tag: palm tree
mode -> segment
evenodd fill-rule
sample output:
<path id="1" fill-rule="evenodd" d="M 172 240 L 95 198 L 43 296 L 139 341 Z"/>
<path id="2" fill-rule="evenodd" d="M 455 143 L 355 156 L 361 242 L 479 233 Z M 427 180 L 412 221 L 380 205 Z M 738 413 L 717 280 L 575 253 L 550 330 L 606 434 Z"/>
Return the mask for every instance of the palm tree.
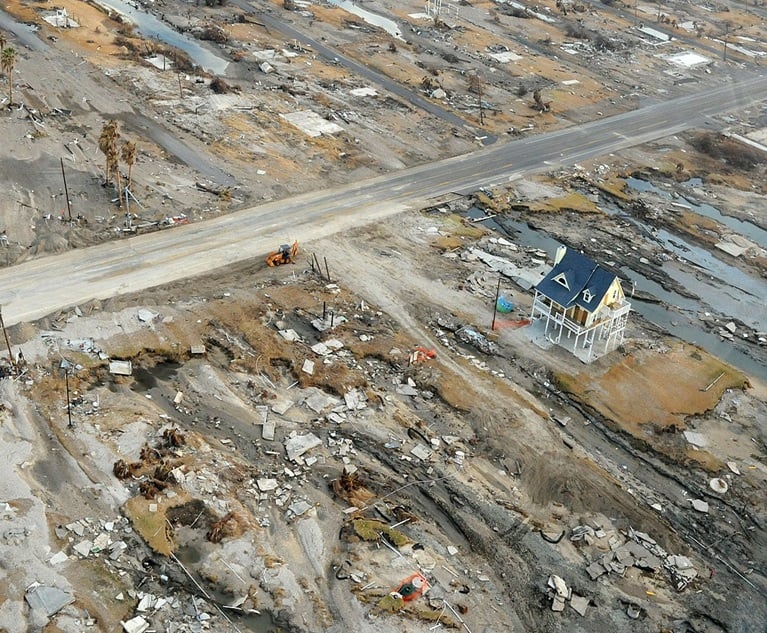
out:
<path id="1" fill-rule="evenodd" d="M 16 58 L 16 50 L 11 47 L 2 48 L 2 52 L 0 55 L 0 65 L 8 77 L 9 87 L 9 106 L 13 104 L 13 71 Z"/>
<path id="2" fill-rule="evenodd" d="M 111 180 L 110 176 L 115 162 L 112 158 L 116 158 L 116 146 L 117 138 L 119 138 L 118 123 L 115 119 L 110 119 L 103 127 L 98 142 L 99 150 L 105 155 L 106 163 L 106 183 L 108 184 Z"/>
<path id="3" fill-rule="evenodd" d="M 137 149 L 135 142 L 127 141 L 122 145 L 121 156 L 122 160 L 128 167 L 128 189 L 132 190 L 132 168 L 136 161 Z"/>

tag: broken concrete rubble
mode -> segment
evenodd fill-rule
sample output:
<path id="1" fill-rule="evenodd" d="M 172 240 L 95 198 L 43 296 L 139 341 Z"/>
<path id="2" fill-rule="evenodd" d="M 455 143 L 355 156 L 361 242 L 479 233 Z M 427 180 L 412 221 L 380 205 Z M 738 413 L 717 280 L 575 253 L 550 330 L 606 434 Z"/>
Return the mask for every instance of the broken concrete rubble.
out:
<path id="1" fill-rule="evenodd" d="M 273 420 L 268 420 L 263 422 L 262 429 L 262 439 L 269 441 L 273 441 L 275 438 L 276 426 L 276 422 Z"/>
<path id="2" fill-rule="evenodd" d="M 141 616 L 137 616 L 129 620 L 121 622 L 121 624 L 125 633 L 144 633 L 150 628 L 150 623 Z"/>
<path id="3" fill-rule="evenodd" d="M 90 554 L 93 547 L 93 542 L 87 539 L 80 542 L 73 547 L 74 551 L 83 558 L 87 558 Z"/>
<path id="4" fill-rule="evenodd" d="M 697 511 L 703 513 L 708 513 L 709 509 L 709 504 L 705 501 L 701 499 L 695 499 L 691 501 L 692 507 Z"/>
<path id="5" fill-rule="evenodd" d="M 262 492 L 268 492 L 274 490 L 279 487 L 279 483 L 277 479 L 269 478 L 262 478 L 257 480 L 258 489 Z"/>
<path id="6" fill-rule="evenodd" d="M 302 499 L 291 504 L 288 508 L 288 512 L 291 517 L 298 517 L 303 515 L 310 510 L 313 506 L 306 501 Z"/>
<path id="7" fill-rule="evenodd" d="M 549 591 L 549 596 L 552 600 L 552 611 L 559 612 L 563 611 L 567 600 L 569 600 L 571 596 L 571 591 L 567 586 L 564 580 L 560 577 L 556 575 L 551 575 L 548 579 L 547 584 Z"/>
<path id="8" fill-rule="evenodd" d="M 402 384 L 396 386 L 396 393 L 407 396 L 417 396 L 419 393 L 418 389 L 408 384 Z"/>
<path id="9" fill-rule="evenodd" d="M 497 344 L 489 340 L 483 335 L 473 328 L 465 327 L 454 332 L 456 337 L 463 342 L 471 345 L 483 353 L 489 355 L 493 355 L 499 353 L 499 348 Z"/>
<path id="10" fill-rule="evenodd" d="M 678 591 L 681 591 L 698 575 L 692 563 L 686 556 L 670 555 L 662 548 L 649 535 L 629 528 L 627 535 L 629 539 L 623 543 L 614 538 L 610 540 L 610 551 L 600 553 L 597 559 L 590 563 L 585 569 L 592 580 L 596 580 L 606 574 L 613 573 L 621 575 L 630 567 L 634 567 L 650 572 L 655 572 L 663 568 L 668 572 L 672 583 Z"/>
<path id="11" fill-rule="evenodd" d="M 138 311 L 137 316 L 139 321 L 147 323 L 154 321 L 159 315 L 147 309 L 143 308 Z"/>
<path id="12" fill-rule="evenodd" d="M 410 453 L 422 460 L 426 461 L 430 458 L 432 454 L 432 450 L 422 443 L 419 443 L 410 450 Z"/>
<path id="13" fill-rule="evenodd" d="M 58 564 L 62 563 L 68 560 L 68 557 L 66 553 L 62 551 L 60 551 L 49 559 L 49 563 L 54 566 Z"/>
<path id="14" fill-rule="evenodd" d="M 683 434 L 688 442 L 694 446 L 701 448 L 705 447 L 709 444 L 706 438 L 703 434 L 697 432 L 685 430 Z"/>
<path id="15" fill-rule="evenodd" d="M 327 408 L 334 407 L 340 404 L 340 400 L 330 395 L 319 389 L 312 388 L 305 391 L 306 395 L 303 399 L 303 403 L 310 409 L 316 413 L 320 414 L 324 412 Z"/>
<path id="16" fill-rule="evenodd" d="M 299 435 L 294 432 L 285 440 L 285 447 L 288 460 L 294 461 L 313 448 L 323 445 L 321 439 L 312 433 L 308 433 L 303 435 Z"/>

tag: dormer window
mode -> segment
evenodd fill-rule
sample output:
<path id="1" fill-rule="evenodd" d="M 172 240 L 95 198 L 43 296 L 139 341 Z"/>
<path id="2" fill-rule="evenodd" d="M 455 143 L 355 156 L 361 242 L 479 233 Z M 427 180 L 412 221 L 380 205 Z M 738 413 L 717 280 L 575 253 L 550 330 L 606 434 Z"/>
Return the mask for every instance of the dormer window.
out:
<path id="1" fill-rule="evenodd" d="M 593 295 L 588 288 L 584 289 L 582 293 L 583 299 L 585 303 L 589 303 L 593 300 Z"/>
<path id="2" fill-rule="evenodd" d="M 552 279 L 554 281 L 558 283 L 568 290 L 570 290 L 569 285 L 567 281 L 567 279 L 564 273 L 561 273 Z"/>

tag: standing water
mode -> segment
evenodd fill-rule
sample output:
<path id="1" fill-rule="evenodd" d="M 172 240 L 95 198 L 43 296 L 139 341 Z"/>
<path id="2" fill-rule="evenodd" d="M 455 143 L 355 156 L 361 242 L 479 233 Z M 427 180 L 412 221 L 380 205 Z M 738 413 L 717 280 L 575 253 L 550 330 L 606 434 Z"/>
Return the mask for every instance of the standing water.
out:
<path id="1" fill-rule="evenodd" d="M 360 7 L 354 2 L 350 0 L 329 0 L 331 4 L 335 5 L 362 18 L 365 22 L 383 29 L 396 38 L 402 40 L 402 34 L 396 23 L 392 20 L 366 10 Z"/>
<path id="2" fill-rule="evenodd" d="M 627 298 L 632 301 L 632 310 L 640 314 L 648 321 L 657 325 L 679 339 L 699 346 L 718 358 L 752 376 L 767 380 L 767 367 L 720 337 L 701 326 L 697 316 L 708 309 L 708 305 L 700 300 L 683 297 L 675 292 L 664 289 L 658 283 L 631 269 L 622 267 L 621 271 L 625 276 L 623 280 L 628 281 Z M 526 223 L 499 216 L 489 220 L 483 221 L 481 225 L 492 229 L 520 244 L 536 248 L 553 255 L 561 243 L 555 239 L 541 232 L 531 229 Z M 633 282 L 637 290 L 656 296 L 662 303 L 654 303 L 632 300 L 630 287 Z M 478 209 L 472 209 L 468 213 L 469 217 L 482 217 L 485 213 Z M 711 287 L 705 301 L 721 291 Z"/>
<path id="3" fill-rule="evenodd" d="M 723 214 L 715 207 L 706 203 L 700 203 L 694 202 L 682 196 L 676 197 L 644 180 L 630 177 L 625 180 L 629 187 L 639 192 L 652 192 L 666 199 L 671 200 L 686 207 L 698 214 L 709 218 L 730 229 L 734 232 L 758 244 L 763 247 L 767 248 L 767 231 L 749 220 L 744 220 Z M 695 188 L 696 180 L 688 181 L 688 186 Z"/>
<path id="4" fill-rule="evenodd" d="M 97 4 L 101 6 L 114 11 L 136 25 L 137 30 L 146 37 L 152 38 L 179 49 L 188 54 L 193 61 L 205 70 L 217 74 L 223 74 L 230 62 L 203 47 L 200 43 L 186 35 L 179 33 L 160 19 L 130 3 L 123 0 L 98 0 Z"/>

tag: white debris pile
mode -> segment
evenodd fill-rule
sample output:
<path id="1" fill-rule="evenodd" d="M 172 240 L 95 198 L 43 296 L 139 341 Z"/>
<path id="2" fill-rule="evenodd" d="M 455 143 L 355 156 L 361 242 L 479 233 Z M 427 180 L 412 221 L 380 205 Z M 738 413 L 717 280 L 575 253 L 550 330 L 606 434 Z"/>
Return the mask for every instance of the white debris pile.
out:
<path id="1" fill-rule="evenodd" d="M 624 575 L 628 568 L 634 567 L 653 574 L 662 568 L 666 570 L 672 583 L 677 591 L 682 591 L 698 576 L 697 572 L 689 558 L 679 555 L 669 554 L 653 539 L 648 534 L 629 528 L 625 540 L 613 534 L 608 541 L 610 551 L 602 553 L 587 566 L 586 570 L 592 580 L 596 580 L 606 574 Z M 589 526 L 577 526 L 571 533 L 570 540 L 574 542 L 583 541 L 589 545 L 608 536 L 601 530 L 595 530 Z"/>
<path id="2" fill-rule="evenodd" d="M 85 517 L 65 525 L 56 527 L 55 532 L 58 538 L 67 541 L 71 548 L 72 553 L 82 559 L 87 558 L 103 557 L 113 562 L 119 561 L 121 557 L 128 547 L 123 537 L 133 534 L 133 530 L 128 519 L 124 517 L 106 521 L 101 519 L 97 520 Z M 57 565 L 69 560 L 70 556 L 63 550 L 52 556 L 49 560 L 50 565 Z"/>
<path id="3" fill-rule="evenodd" d="M 575 594 L 562 578 L 556 575 L 550 575 L 547 582 L 547 595 L 552 601 L 552 611 L 559 612 L 564 611 L 566 605 L 569 601 L 571 607 L 581 616 L 585 616 L 588 607 L 590 603 L 589 598 Z"/>

